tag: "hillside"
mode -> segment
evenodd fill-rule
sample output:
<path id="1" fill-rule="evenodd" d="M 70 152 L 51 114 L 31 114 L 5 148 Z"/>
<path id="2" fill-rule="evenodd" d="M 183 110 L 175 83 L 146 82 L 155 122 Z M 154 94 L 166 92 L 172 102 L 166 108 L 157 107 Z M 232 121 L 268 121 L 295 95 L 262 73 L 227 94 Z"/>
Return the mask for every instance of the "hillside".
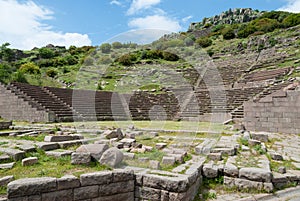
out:
<path id="1" fill-rule="evenodd" d="M 0 81 L 6 83 L 13 81 L 26 82 L 35 85 L 61 87 L 76 87 L 109 91 L 129 92 L 135 90 L 145 90 L 160 93 L 172 88 L 192 87 L 201 89 L 206 87 L 203 77 L 209 68 L 198 65 L 201 58 L 207 62 L 212 60 L 223 81 L 225 87 L 240 83 L 253 73 L 266 70 L 290 67 L 296 67 L 300 57 L 298 50 L 299 43 L 300 15 L 284 12 L 262 12 L 250 9 L 232 9 L 210 18 L 205 18 L 200 22 L 191 24 L 188 31 L 164 36 L 151 44 L 145 45 L 115 43 L 109 44 L 103 44 L 98 47 L 78 47 L 72 46 L 68 49 L 51 45 L 41 48 L 35 48 L 29 51 L 25 51 L 10 49 L 8 44 L 3 44 L 0 48 Z M 298 76 L 297 68 L 289 74 L 281 77 L 281 80 L 287 80 Z"/>

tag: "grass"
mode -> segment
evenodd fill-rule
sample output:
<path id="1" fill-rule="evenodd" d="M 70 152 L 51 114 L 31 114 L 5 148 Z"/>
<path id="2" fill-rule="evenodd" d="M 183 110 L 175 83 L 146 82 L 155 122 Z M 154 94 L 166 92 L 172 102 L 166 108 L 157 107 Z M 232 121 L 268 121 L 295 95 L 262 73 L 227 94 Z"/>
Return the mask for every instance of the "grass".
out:
<path id="1" fill-rule="evenodd" d="M 16 162 L 15 166 L 11 169 L 7 170 L 0 170 L 0 178 L 9 175 L 14 175 L 15 179 L 27 178 L 40 177 L 45 176 L 58 178 L 63 176 L 67 174 L 73 174 L 78 177 L 81 174 L 91 172 L 106 170 L 111 169 L 106 166 L 101 165 L 97 162 L 93 162 L 89 165 L 71 165 L 71 157 L 69 156 L 58 158 L 47 156 L 43 150 L 37 148 L 37 152 L 27 153 L 25 157 L 38 157 L 39 161 L 37 164 L 30 166 L 25 166 L 23 167 L 20 161 Z"/>

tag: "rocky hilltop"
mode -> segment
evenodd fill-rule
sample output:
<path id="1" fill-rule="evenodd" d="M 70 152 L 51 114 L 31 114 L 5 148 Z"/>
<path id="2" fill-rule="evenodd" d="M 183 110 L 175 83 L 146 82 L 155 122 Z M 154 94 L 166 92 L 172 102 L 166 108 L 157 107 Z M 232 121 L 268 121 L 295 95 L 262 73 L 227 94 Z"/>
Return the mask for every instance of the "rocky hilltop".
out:
<path id="1" fill-rule="evenodd" d="M 261 16 L 264 12 L 263 12 L 249 8 L 236 8 L 234 9 L 230 9 L 227 11 L 223 12 L 219 15 L 216 15 L 212 17 L 206 18 L 203 19 L 202 22 L 198 22 L 194 23 L 191 24 L 188 30 L 193 31 L 198 30 L 203 28 L 207 28 L 213 25 L 228 24 L 236 24 L 249 22 L 256 19 Z"/>

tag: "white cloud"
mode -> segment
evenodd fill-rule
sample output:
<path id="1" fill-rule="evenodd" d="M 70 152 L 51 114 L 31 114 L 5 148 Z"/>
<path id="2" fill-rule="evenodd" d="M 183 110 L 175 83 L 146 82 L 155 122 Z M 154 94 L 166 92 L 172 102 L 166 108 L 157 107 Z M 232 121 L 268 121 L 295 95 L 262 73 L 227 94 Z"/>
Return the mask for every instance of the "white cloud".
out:
<path id="1" fill-rule="evenodd" d="M 0 44 L 7 42 L 10 43 L 12 48 L 25 49 L 31 49 L 34 47 L 39 47 L 44 46 L 50 43 L 56 45 L 67 46 L 74 45 L 81 46 L 86 45 L 90 45 L 91 41 L 87 34 L 72 33 L 68 33 L 56 32 L 51 29 L 53 28 L 42 21 L 53 19 L 53 12 L 50 10 L 34 3 L 33 1 L 29 0 L 22 3 L 16 0 L 0 0 Z"/>
<path id="2" fill-rule="evenodd" d="M 132 30 L 118 35 L 108 40 L 107 42 L 111 43 L 117 41 L 124 43 L 129 43 L 129 42 L 141 44 L 148 44 L 160 38 L 164 35 L 166 34 L 170 34 L 171 32 L 167 30 L 151 29 L 141 29 L 139 30 Z"/>
<path id="3" fill-rule="evenodd" d="M 182 28 L 179 23 L 179 22 L 166 16 L 156 15 L 151 15 L 153 16 L 149 16 L 138 18 L 133 19 L 128 23 L 129 27 L 135 28 L 138 29 L 153 29 L 164 30 L 173 32 L 177 32 L 181 30 Z"/>
<path id="4" fill-rule="evenodd" d="M 278 10 L 290 12 L 296 13 L 300 12 L 300 0 L 286 0 L 287 2 L 288 3 L 284 6 L 278 9 Z"/>
<path id="5" fill-rule="evenodd" d="M 116 0 L 113 0 L 109 3 L 112 5 L 122 6 L 122 3 L 121 2 Z"/>
<path id="6" fill-rule="evenodd" d="M 188 22 L 189 20 L 193 18 L 193 16 L 188 16 L 182 19 L 183 24 L 184 23 Z"/>
<path id="7" fill-rule="evenodd" d="M 130 7 L 127 12 L 128 15 L 132 15 L 137 13 L 138 11 L 148 9 L 155 5 L 159 4 L 162 1 L 160 0 L 133 0 Z"/>

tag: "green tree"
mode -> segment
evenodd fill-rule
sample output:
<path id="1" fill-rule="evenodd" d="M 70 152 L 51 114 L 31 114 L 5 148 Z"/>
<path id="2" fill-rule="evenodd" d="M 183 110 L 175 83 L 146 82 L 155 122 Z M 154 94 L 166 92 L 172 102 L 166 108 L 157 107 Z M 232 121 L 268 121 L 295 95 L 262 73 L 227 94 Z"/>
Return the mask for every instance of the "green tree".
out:
<path id="1" fill-rule="evenodd" d="M 100 46 L 100 50 L 103 52 L 101 53 L 109 53 L 111 50 L 111 45 L 108 43 L 104 43 Z"/>
<path id="2" fill-rule="evenodd" d="M 0 48 L 0 58 L 4 61 L 11 62 L 13 59 L 14 54 L 12 49 L 8 48 L 9 45 L 10 47 L 10 43 L 5 43 L 1 45 Z"/>

